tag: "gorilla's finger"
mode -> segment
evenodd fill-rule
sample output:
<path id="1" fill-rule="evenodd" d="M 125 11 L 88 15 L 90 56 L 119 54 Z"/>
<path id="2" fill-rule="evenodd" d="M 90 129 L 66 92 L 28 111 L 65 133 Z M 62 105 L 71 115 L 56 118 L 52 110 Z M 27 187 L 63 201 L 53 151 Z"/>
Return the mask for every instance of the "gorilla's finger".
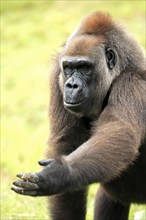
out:
<path id="1" fill-rule="evenodd" d="M 43 159 L 38 161 L 39 165 L 44 166 L 48 165 L 53 162 L 54 162 L 54 159 Z"/>
<path id="2" fill-rule="evenodd" d="M 24 190 L 23 188 L 15 187 L 11 187 L 11 190 L 21 195 L 35 196 L 37 196 L 37 191 L 35 190 Z"/>
<path id="3" fill-rule="evenodd" d="M 34 190 L 39 188 L 37 184 L 26 181 L 21 180 L 17 180 L 13 182 L 14 185 L 21 188 L 31 190 L 33 189 Z"/>
<path id="4" fill-rule="evenodd" d="M 21 174 L 17 174 L 17 178 L 18 177 L 23 180 L 26 181 L 32 182 L 33 183 L 37 183 L 39 181 L 39 177 L 35 174 L 31 173 L 19 173 Z"/>

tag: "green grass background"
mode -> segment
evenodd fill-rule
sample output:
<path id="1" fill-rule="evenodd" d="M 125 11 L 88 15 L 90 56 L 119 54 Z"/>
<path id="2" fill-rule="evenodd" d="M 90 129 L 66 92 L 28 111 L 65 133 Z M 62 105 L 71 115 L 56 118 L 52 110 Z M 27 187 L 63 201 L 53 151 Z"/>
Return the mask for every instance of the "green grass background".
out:
<path id="1" fill-rule="evenodd" d="M 9 190 L 17 173 L 22 172 L 36 171 L 41 168 L 37 165 L 37 160 L 44 158 L 44 154 L 47 147 L 46 144 L 49 132 L 49 128 L 47 119 L 48 115 L 47 111 L 48 105 L 48 76 L 51 63 L 51 59 L 64 41 L 73 30 L 80 19 L 89 12 L 97 10 L 107 11 L 111 13 L 115 19 L 122 20 L 128 27 L 129 31 L 133 32 L 137 40 L 145 47 L 145 1 L 141 0 L 137 1 L 128 0 L 130 1 L 108 1 L 89 1 L 79 0 L 73 1 L 15 0 L 1 0 L 1 27 L 2 31 L 1 36 L 1 52 L 2 56 L 1 61 L 1 150 L 1 219 L 6 220 L 14 219 L 18 220 L 22 219 L 26 220 L 31 219 L 41 220 L 50 219 L 47 214 L 46 198 L 36 198 L 22 197 Z M 87 220 L 93 219 L 93 214 L 94 198 L 97 186 L 96 184 L 90 187 L 88 206 Z M 133 220 L 135 212 L 146 209 L 145 205 L 141 206 L 132 205 L 130 215 L 130 220 Z M 139 218 L 145 220 L 146 217 Z"/>

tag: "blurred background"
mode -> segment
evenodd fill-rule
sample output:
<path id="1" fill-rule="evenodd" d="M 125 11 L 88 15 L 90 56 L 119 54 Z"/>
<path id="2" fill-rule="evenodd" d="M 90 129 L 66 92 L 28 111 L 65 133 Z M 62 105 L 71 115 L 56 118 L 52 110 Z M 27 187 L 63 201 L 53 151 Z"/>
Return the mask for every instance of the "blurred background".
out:
<path id="1" fill-rule="evenodd" d="M 127 25 L 130 32 L 132 32 L 141 45 L 146 48 L 145 41 L 145 10 L 146 6 L 144 0 L 136 1 L 109 1 L 100 0 L 98 1 L 77 1 L 25 0 L 1 0 L 1 66 L 1 159 L 1 219 L 6 220 L 12 219 L 21 220 L 19 219 L 29 220 L 33 219 L 38 220 L 50 220 L 47 214 L 47 207 L 46 198 L 37 198 L 21 197 L 10 190 L 12 183 L 16 178 L 16 174 L 20 172 L 28 172 L 40 169 L 37 163 L 38 160 L 44 158 L 45 151 L 47 147 L 46 143 L 48 138 L 49 131 L 48 120 L 48 113 L 47 113 L 49 93 L 48 92 L 48 76 L 51 63 L 51 59 L 59 49 L 60 46 L 74 29 L 82 17 L 91 12 L 96 10 L 100 10 L 111 13 L 114 18 Z M 89 194 L 87 220 L 93 220 L 94 195 L 98 186 L 95 183 L 90 189 Z M 130 213 L 130 220 L 134 220 L 134 215 L 137 214 L 137 219 L 146 220 L 144 212 L 146 206 L 140 206 L 132 205 Z"/>

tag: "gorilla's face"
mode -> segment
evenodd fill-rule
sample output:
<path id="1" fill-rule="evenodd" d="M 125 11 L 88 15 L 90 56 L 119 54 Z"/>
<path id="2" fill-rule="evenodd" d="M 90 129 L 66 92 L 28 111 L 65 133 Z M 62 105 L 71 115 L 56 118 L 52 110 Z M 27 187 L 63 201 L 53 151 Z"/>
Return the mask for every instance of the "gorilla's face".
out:
<path id="1" fill-rule="evenodd" d="M 111 49 L 104 44 L 100 42 L 100 41 L 97 37 L 95 38 L 91 37 L 90 42 L 89 37 L 83 36 L 85 37 L 77 37 L 71 41 L 67 43 L 64 50 L 63 55 L 60 61 L 61 72 L 60 81 L 61 89 L 63 93 L 63 99 L 65 108 L 79 115 L 84 116 L 88 116 L 96 114 L 97 115 L 101 110 L 103 103 L 108 91 L 114 77 L 114 73 L 112 76 L 111 72 L 114 68 L 116 62 L 116 58 L 115 54 L 112 49 Z M 84 43 L 87 48 L 82 48 Z M 89 45 L 86 44 L 89 40 Z"/>
<path id="2" fill-rule="evenodd" d="M 81 57 L 83 58 L 77 57 L 66 57 L 66 58 L 62 60 L 62 67 L 63 73 L 65 80 L 63 96 L 64 98 L 64 106 L 68 109 L 74 112 L 81 113 L 87 110 L 89 103 L 91 97 L 92 100 L 91 88 L 94 69 L 94 63 L 89 58 Z"/>

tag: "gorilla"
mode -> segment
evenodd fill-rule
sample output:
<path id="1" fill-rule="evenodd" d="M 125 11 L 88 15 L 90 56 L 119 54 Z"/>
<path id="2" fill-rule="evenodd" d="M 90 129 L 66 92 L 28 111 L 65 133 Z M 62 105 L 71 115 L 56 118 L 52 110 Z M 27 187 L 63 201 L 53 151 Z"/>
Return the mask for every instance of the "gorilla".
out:
<path id="1" fill-rule="evenodd" d="M 96 195 L 94 214 L 94 220 L 127 220 L 131 203 L 135 203 L 142 204 L 146 203 L 146 71 L 144 54 L 142 49 L 126 30 L 118 23 L 112 19 L 110 15 L 102 12 L 94 12 L 84 18 L 67 40 L 62 49 L 56 56 L 53 62 L 53 67 L 50 76 L 50 88 L 51 94 L 49 108 L 50 132 L 48 152 L 46 159 L 38 161 L 43 168 L 42 170 L 34 173 L 21 173 L 16 176 L 20 178 L 13 182 L 12 190 L 21 195 L 34 196 L 49 196 L 51 202 L 50 211 L 53 220 L 85 220 L 86 210 L 86 199 L 88 186 L 93 183 L 100 183 L 100 188 Z M 52 151 L 50 155 L 50 148 Z"/>

